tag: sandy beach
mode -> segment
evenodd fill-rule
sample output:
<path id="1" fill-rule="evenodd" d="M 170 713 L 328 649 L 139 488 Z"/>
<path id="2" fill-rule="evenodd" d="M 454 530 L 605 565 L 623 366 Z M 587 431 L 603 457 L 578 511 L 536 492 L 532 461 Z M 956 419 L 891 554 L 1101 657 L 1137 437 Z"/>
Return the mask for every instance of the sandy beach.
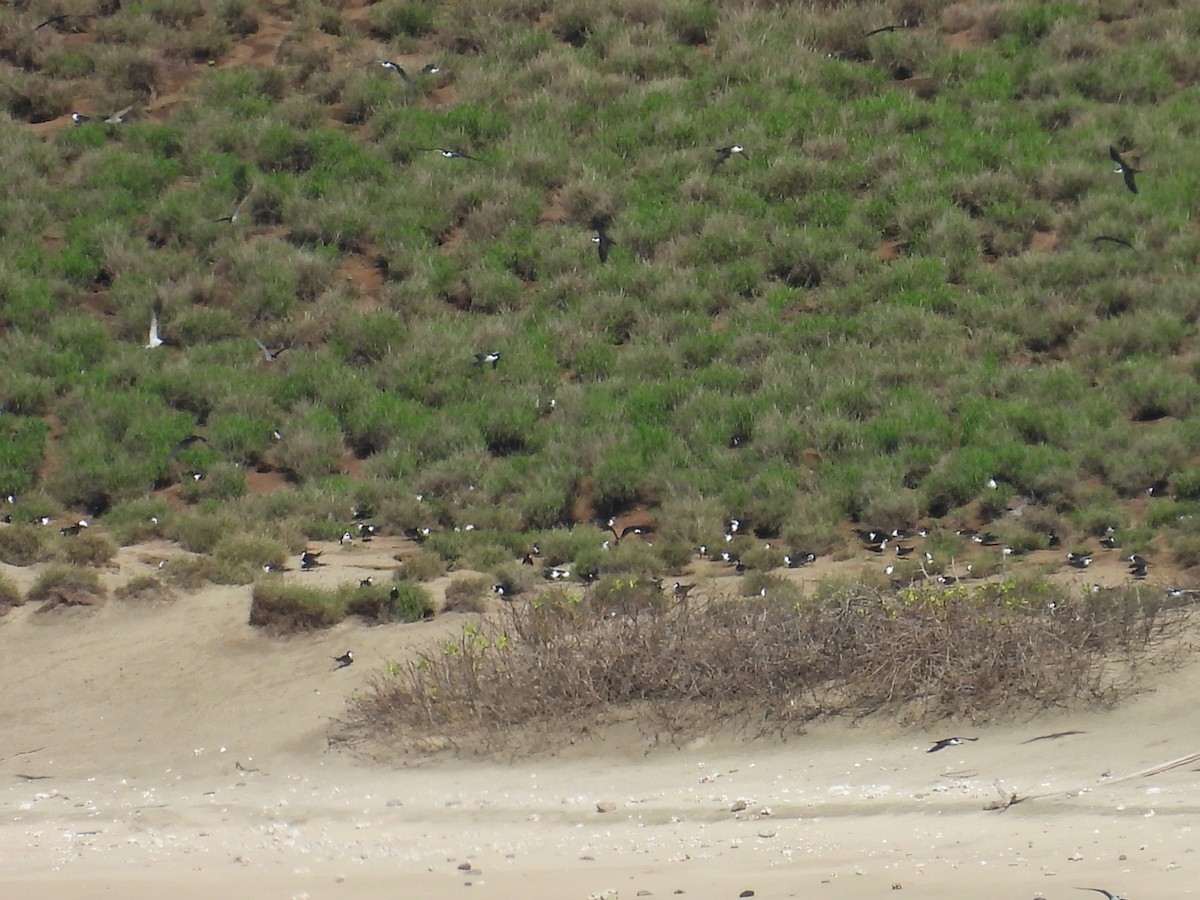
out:
<path id="1" fill-rule="evenodd" d="M 0 619 L 3 736 L 0 745 L 0 895 L 7 897 L 395 897 L 584 898 L 593 897 L 801 897 L 1054 898 L 1083 897 L 1078 888 L 1101 887 L 1131 899 L 1200 897 L 1199 823 L 1200 754 L 1200 664 L 1149 673 L 1145 689 L 1112 710 L 1047 712 L 987 727 L 942 722 L 933 730 L 881 720 L 822 723 L 791 739 L 698 739 L 645 752 L 641 741 L 614 733 L 540 759 L 373 762 L 328 739 L 347 700 L 384 666 L 461 629 L 463 617 L 452 613 L 418 625 L 370 627 L 351 622 L 318 634 L 282 639 L 248 627 L 249 588 L 213 587 L 153 606 L 112 600 L 99 609 L 39 612 L 30 604 Z M 152 562 L 154 553 L 122 551 L 123 568 L 105 576 L 117 584 Z M 933 740 L 954 735 L 978 739 L 928 754 Z M 356 665 L 336 671 L 331 658 L 353 647 Z M 1020 800 L 1005 810 L 985 810 L 1014 792 Z M 5 568 L 23 586 L 35 571 Z"/>

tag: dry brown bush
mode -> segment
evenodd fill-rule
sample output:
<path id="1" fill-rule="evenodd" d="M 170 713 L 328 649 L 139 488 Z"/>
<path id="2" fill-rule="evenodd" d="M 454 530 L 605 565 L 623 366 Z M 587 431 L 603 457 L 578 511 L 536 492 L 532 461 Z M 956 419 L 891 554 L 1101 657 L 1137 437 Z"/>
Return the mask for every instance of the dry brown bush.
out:
<path id="1" fill-rule="evenodd" d="M 861 587 L 830 589 L 824 597 L 801 601 L 775 597 L 727 598 L 692 606 L 663 602 L 662 594 L 617 584 L 602 597 L 555 591 L 513 609 L 506 620 L 467 627 L 456 641 L 432 649 L 408 665 L 394 666 L 357 700 L 345 724 L 351 734 L 413 747 L 450 746 L 477 753 L 509 748 L 522 734 L 567 740 L 608 722 L 633 717 L 674 734 L 696 733 L 732 721 L 763 732 L 787 732 L 823 715 L 863 715 L 892 707 L 924 719 L 952 716 L 984 721 L 1024 707 L 1111 701 L 1121 688 L 1106 664 L 1113 655 L 1133 664 L 1181 622 L 1180 613 L 1167 613 L 1161 592 L 1132 589 L 1073 595 L 1045 586 L 915 590 L 887 593 Z"/>
<path id="2" fill-rule="evenodd" d="M 37 612 L 46 612 L 61 607 L 93 607 L 103 604 L 108 594 L 92 570 L 60 566 L 53 566 L 45 570 L 29 591 L 27 600 L 42 603 Z"/>
<path id="3" fill-rule="evenodd" d="M 144 603 L 172 602 L 177 599 L 177 594 L 170 586 L 152 576 L 147 575 L 134 578 L 115 589 L 113 593 L 115 599 Z"/>

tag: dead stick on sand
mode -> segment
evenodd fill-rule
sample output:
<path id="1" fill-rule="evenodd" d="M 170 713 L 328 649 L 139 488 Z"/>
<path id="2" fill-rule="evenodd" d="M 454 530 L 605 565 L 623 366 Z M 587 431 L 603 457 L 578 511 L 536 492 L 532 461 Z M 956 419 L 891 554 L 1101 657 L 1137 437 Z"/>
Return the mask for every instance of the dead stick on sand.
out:
<path id="1" fill-rule="evenodd" d="M 1105 784 L 1112 784 L 1141 777 L 1149 777 L 1181 766 L 1200 761 L 1200 753 L 1193 753 L 1131 774 L 1108 780 Z"/>
<path id="2" fill-rule="evenodd" d="M 44 747 L 40 747 L 34 749 L 18 752 L 5 757 L 0 758 L 0 763 L 18 757 L 35 753 L 45 749 Z"/>
<path id="3" fill-rule="evenodd" d="M 985 805 L 984 811 L 1004 811 L 1016 804 L 1027 800 L 1058 796 L 1067 798 L 1078 797 L 1086 790 L 1091 790 L 1093 786 L 1067 791 L 1051 792 L 1019 796 L 1016 790 L 1010 793 L 1001 788 L 998 781 L 995 785 L 1003 800 Z M 1148 777 L 1199 761 L 1200 753 L 1192 753 L 1118 778 L 1105 780 L 1101 785 L 1110 785 L 1142 777 Z"/>

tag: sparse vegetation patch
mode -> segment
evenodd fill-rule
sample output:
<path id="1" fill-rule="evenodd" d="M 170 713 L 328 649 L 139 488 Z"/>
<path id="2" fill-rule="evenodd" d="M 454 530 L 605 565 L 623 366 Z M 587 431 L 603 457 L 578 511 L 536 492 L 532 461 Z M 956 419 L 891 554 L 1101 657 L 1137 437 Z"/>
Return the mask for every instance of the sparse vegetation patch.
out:
<path id="1" fill-rule="evenodd" d="M 1182 614 L 1160 592 L 1131 589 L 1078 593 L 1037 584 L 1003 582 L 973 589 L 904 590 L 897 594 L 852 586 L 831 586 L 808 598 L 728 597 L 701 604 L 665 604 L 659 591 L 625 583 L 584 595 L 557 589 L 516 607 L 507 621 L 467 625 L 460 637 L 382 675 L 354 705 L 349 723 L 359 734 L 412 749 L 433 738 L 474 752 L 498 750 L 526 728 L 566 741 L 606 722 L 636 717 L 652 733 L 663 727 L 682 735 L 733 720 L 754 731 L 788 733 L 821 716 L 860 716 L 893 708 L 921 718 L 993 718 L 1031 707 L 1112 701 L 1135 679 L 1137 661 L 1179 627 Z M 1115 657 L 1125 664 L 1119 677 L 1108 662 Z"/>

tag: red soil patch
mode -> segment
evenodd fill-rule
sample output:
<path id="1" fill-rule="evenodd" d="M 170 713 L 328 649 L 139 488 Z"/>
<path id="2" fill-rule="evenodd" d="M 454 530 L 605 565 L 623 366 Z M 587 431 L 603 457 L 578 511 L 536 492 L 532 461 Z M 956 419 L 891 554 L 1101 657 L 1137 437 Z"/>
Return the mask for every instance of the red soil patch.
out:
<path id="1" fill-rule="evenodd" d="M 351 451 L 346 450 L 341 454 L 340 463 L 340 469 L 342 474 L 350 478 L 360 480 L 365 477 L 363 461 L 355 456 Z"/>
<path id="2" fill-rule="evenodd" d="M 875 254 L 877 258 L 883 262 L 889 262 L 894 260 L 900 256 L 904 246 L 903 242 L 896 240 L 889 240 L 881 243 L 876 249 Z"/>
<path id="3" fill-rule="evenodd" d="M 563 197 L 563 191 L 560 187 L 550 192 L 546 205 L 539 216 L 537 226 L 560 224 L 567 220 L 567 213 Z"/>
<path id="4" fill-rule="evenodd" d="M 173 484 L 165 488 L 151 493 L 152 498 L 163 501 L 172 511 L 182 511 L 188 509 L 188 504 L 182 495 L 181 485 L 177 484 Z"/>
<path id="5" fill-rule="evenodd" d="M 368 247 L 366 252 L 362 254 L 352 253 L 344 254 L 337 275 L 348 282 L 354 289 L 357 296 L 355 307 L 360 311 L 366 311 L 378 308 L 382 302 L 383 273 L 378 263 L 379 258 L 372 248 Z"/>
<path id="6" fill-rule="evenodd" d="M 1059 249 L 1060 243 L 1059 234 L 1055 231 L 1040 231 L 1034 232 L 1029 242 L 1028 249 L 1032 252 L 1053 252 Z"/>
<path id="7" fill-rule="evenodd" d="M 37 474 L 37 483 L 43 484 L 58 471 L 61 464 L 61 453 L 59 445 L 59 441 L 66 431 L 60 419 L 54 414 L 43 417 L 49 428 L 48 436 L 45 447 L 42 463 Z"/>
<path id="8" fill-rule="evenodd" d="M 249 494 L 254 495 L 270 495 L 290 488 L 291 486 L 286 477 L 277 471 L 268 471 L 264 472 L 249 470 L 246 476 L 246 487 Z"/>
<path id="9" fill-rule="evenodd" d="M 218 68 L 242 67 L 267 64 L 274 61 L 277 52 L 290 28 L 290 23 L 275 17 L 265 17 L 260 20 L 257 32 L 234 45 L 226 56 L 216 63 Z"/>

